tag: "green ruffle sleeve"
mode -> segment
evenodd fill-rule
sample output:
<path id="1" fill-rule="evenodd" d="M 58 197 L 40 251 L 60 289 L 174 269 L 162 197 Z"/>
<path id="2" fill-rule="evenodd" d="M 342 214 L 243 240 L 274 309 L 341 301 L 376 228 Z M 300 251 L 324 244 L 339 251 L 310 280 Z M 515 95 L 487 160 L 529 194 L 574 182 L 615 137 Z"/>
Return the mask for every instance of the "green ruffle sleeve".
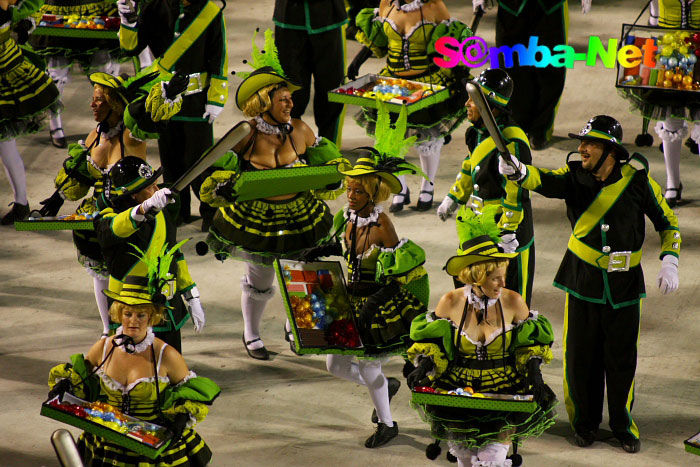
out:
<path id="1" fill-rule="evenodd" d="M 416 317 L 411 324 L 410 337 L 415 343 L 407 350 L 407 358 L 416 365 L 419 356 L 423 355 L 431 358 L 435 366 L 435 370 L 434 377 L 438 377 L 447 369 L 449 362 L 454 358 L 455 348 L 452 340 L 454 330 L 449 320 L 437 318 L 433 312 L 427 312 Z"/>
<path id="2" fill-rule="evenodd" d="M 348 160 L 344 158 L 335 144 L 324 137 L 320 137 L 313 146 L 307 147 L 305 154 L 310 166 L 338 164 L 338 171 L 349 170 L 351 166 Z M 330 187 L 326 189 L 320 189 L 312 190 L 314 195 L 319 199 L 328 200 L 333 200 L 345 192 L 345 183 L 343 179 L 337 186 Z"/>
<path id="3" fill-rule="evenodd" d="M 71 143 L 68 148 L 69 157 L 64 161 L 63 166 L 60 170 L 54 181 L 55 187 L 60 190 L 64 194 L 66 199 L 73 201 L 79 200 L 86 196 L 90 187 L 95 184 L 95 180 L 89 172 L 87 168 L 87 154 L 86 147 L 80 143 Z"/>
<path id="4" fill-rule="evenodd" d="M 12 22 L 15 23 L 23 19 L 33 15 L 36 12 L 43 6 L 45 0 L 24 0 L 20 2 L 18 7 L 12 6 L 11 9 L 12 18 Z"/>
<path id="5" fill-rule="evenodd" d="M 94 374 L 89 377 L 90 371 L 83 354 L 75 354 L 71 356 L 71 363 L 66 363 L 55 366 L 50 370 L 48 382 L 49 388 L 52 389 L 57 382 L 63 379 L 69 379 L 73 387 L 72 392 L 75 396 L 88 401 L 96 401 L 100 394 L 100 387 L 98 377 Z"/>
<path id="6" fill-rule="evenodd" d="M 239 166 L 239 159 L 237 155 L 234 151 L 231 150 L 226 153 L 212 165 L 212 167 L 220 170 L 238 172 L 240 171 Z"/>
<path id="7" fill-rule="evenodd" d="M 208 378 L 196 376 L 192 371 L 183 383 L 168 387 L 164 392 L 162 408 L 163 414 L 173 419 L 177 413 L 187 413 L 199 423 L 205 418 L 208 413 L 208 408 L 220 394 L 221 390 L 219 386 Z"/>
<path id="8" fill-rule="evenodd" d="M 526 364 L 529 359 L 534 357 L 542 359 L 543 363 L 550 363 L 553 357 L 551 350 L 551 346 L 554 341 L 554 336 L 552 326 L 546 317 L 538 314 L 536 316 L 531 314 L 531 316 L 520 324 L 514 331 L 509 351 L 516 359 L 516 369 L 522 374 L 527 374 Z"/>
<path id="9" fill-rule="evenodd" d="M 236 177 L 237 173 L 236 171 L 220 170 L 215 172 L 203 182 L 200 188 L 200 200 L 216 208 L 228 206 L 231 202 L 224 198 L 216 194 L 216 189 L 221 185 L 231 180 Z"/>
<path id="10" fill-rule="evenodd" d="M 451 37 L 461 42 L 468 37 L 474 36 L 472 32 L 467 25 L 455 19 L 451 19 L 448 21 L 444 21 L 438 24 L 433 30 L 427 46 L 427 53 L 429 56 L 434 55 L 439 55 L 435 48 L 436 42 L 443 37 Z"/>
<path id="11" fill-rule="evenodd" d="M 410 282 L 426 275 L 426 271 L 422 266 L 425 262 L 425 253 L 423 249 L 412 241 L 404 238 L 399 243 L 395 248 L 382 248 L 377 260 L 376 275 L 375 280 L 381 283 L 388 279 L 395 280 L 403 284 Z"/>
<path id="12" fill-rule="evenodd" d="M 365 46 L 371 49 L 377 58 L 381 58 L 386 55 L 388 48 L 388 39 L 382 28 L 382 21 L 378 20 L 378 9 L 366 8 L 360 11 L 356 18 L 356 24 L 358 31 L 356 34 L 356 40 Z"/>

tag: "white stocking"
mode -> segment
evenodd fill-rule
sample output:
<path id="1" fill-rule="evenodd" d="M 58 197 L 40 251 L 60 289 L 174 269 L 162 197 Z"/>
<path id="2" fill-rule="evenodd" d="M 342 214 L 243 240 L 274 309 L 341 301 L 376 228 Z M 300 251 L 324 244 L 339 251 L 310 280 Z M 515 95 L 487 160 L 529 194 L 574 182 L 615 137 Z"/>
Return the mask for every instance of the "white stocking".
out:
<path id="1" fill-rule="evenodd" d="M 103 333 L 108 334 L 110 321 L 109 312 L 109 308 L 107 298 L 101 291 L 109 288 L 109 280 L 104 278 L 100 278 L 93 276 L 93 283 L 96 302 L 103 326 Z"/>
<path id="2" fill-rule="evenodd" d="M 408 190 L 405 179 L 405 175 L 397 175 L 396 177 L 398 178 L 401 183 L 401 191 L 400 193 L 395 195 L 391 203 L 398 204 L 404 203 Z"/>
<path id="3" fill-rule="evenodd" d="M 94 71 L 93 70 L 110 74 L 114 76 L 118 75 L 120 71 L 120 66 L 118 60 L 113 60 L 108 51 L 104 50 L 100 50 L 93 54 L 91 58 L 90 67 L 90 71 Z"/>
<path id="4" fill-rule="evenodd" d="M 388 382 L 381 370 L 381 362 L 378 360 L 365 360 L 355 361 L 353 356 L 349 355 L 337 355 L 329 354 L 327 357 L 327 368 L 330 373 L 336 376 L 367 387 L 376 410 L 379 421 L 389 426 L 393 426 L 394 422 L 390 410 L 388 392 Z"/>
<path id="5" fill-rule="evenodd" d="M 54 56 L 49 58 L 47 63 L 48 67 L 48 74 L 54 82 L 58 89 L 61 96 L 67 83 L 68 83 L 70 76 L 70 60 L 62 56 Z M 62 121 L 59 113 L 52 106 L 49 110 L 50 121 L 49 122 L 51 131 L 61 129 L 53 133 L 56 138 L 60 138 L 65 136 L 62 130 Z"/>
<path id="6" fill-rule="evenodd" d="M 275 276 L 274 268 L 270 266 L 263 266 L 250 263 L 246 263 L 246 274 L 241 280 L 242 291 L 241 300 L 241 306 L 244 322 L 244 339 L 248 341 L 256 339 L 260 337 L 260 324 L 262 319 L 262 315 L 267 302 L 274 294 L 274 289 L 272 286 Z M 260 349 L 264 346 L 262 339 L 247 345 L 250 350 Z"/>
<path id="7" fill-rule="evenodd" d="M 475 467 L 510 467 L 512 464 L 511 460 L 507 459 L 506 460 L 509 448 L 509 444 L 496 443 L 490 444 L 478 449 L 477 454 L 478 462 L 472 462 Z"/>
<path id="8" fill-rule="evenodd" d="M 421 193 L 418 200 L 427 202 L 431 200 L 434 189 L 434 181 L 439 165 L 441 149 L 444 142 L 444 138 L 440 137 L 439 138 L 430 140 L 416 144 L 416 149 L 419 155 L 422 170 L 427 175 L 428 179 L 422 178 Z"/>
<path id="9" fill-rule="evenodd" d="M 1 159 L 14 194 L 14 202 L 18 204 L 27 205 L 28 203 L 27 194 L 26 177 L 24 165 L 21 157 L 17 149 L 15 138 L 10 140 L 0 141 L 0 159 Z"/>
<path id="10" fill-rule="evenodd" d="M 667 174 L 666 189 L 676 188 L 680 188 L 680 157 L 683 140 L 687 134 L 687 127 L 684 120 L 669 117 L 663 122 L 656 122 L 655 130 L 663 142 L 663 149 Z M 671 191 L 670 196 L 676 196 L 677 192 Z"/>
<path id="11" fill-rule="evenodd" d="M 452 441 L 448 441 L 447 443 L 450 453 L 457 458 L 458 467 L 472 467 L 472 456 L 476 457 L 475 456 L 475 452 L 468 448 L 462 445 L 456 443 Z"/>

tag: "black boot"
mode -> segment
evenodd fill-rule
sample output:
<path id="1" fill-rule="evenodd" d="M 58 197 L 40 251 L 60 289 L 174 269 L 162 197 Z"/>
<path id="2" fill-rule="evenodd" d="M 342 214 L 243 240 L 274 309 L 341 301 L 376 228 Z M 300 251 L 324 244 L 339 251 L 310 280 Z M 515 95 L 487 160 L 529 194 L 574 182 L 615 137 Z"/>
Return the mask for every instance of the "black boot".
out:
<path id="1" fill-rule="evenodd" d="M 365 443 L 365 447 L 370 448 L 375 448 L 383 445 L 387 443 L 392 439 L 398 435 L 398 425 L 395 421 L 394 426 L 390 427 L 383 423 L 378 423 L 375 433 L 368 438 Z"/>
<path id="2" fill-rule="evenodd" d="M 12 204 L 12 209 L 4 216 L 0 222 L 1 225 L 9 225 L 14 224 L 14 222 L 27 219 L 30 213 L 29 204 L 21 204 L 14 202 L 9 204 Z"/>

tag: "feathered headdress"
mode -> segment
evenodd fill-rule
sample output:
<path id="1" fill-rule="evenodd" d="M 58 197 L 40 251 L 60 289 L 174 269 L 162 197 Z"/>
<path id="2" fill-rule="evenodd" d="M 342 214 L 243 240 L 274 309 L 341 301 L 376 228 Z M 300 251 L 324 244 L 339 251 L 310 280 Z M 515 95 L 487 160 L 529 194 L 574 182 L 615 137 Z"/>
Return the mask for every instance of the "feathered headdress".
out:
<path id="1" fill-rule="evenodd" d="M 340 172 L 348 176 L 357 176 L 371 174 L 376 174 L 386 181 L 391 188 L 392 193 L 399 193 L 402 185 L 395 175 L 412 174 L 417 174 L 427 178 L 420 168 L 408 162 L 404 158 L 409 149 L 416 141 L 416 137 L 405 138 L 407 123 L 407 112 L 405 106 L 401 109 L 398 120 L 392 125 L 389 112 L 383 102 L 378 99 L 378 115 L 375 130 L 376 143 L 374 147 L 360 147 L 359 150 L 367 151 L 371 157 L 359 157 L 353 169 Z"/>
<path id="2" fill-rule="evenodd" d="M 294 92 L 302 87 L 287 78 L 280 63 L 277 48 L 275 44 L 272 31 L 268 29 L 264 32 L 265 38 L 265 45 L 261 51 L 256 44 L 256 38 L 260 28 L 256 28 L 252 41 L 252 52 L 250 61 L 245 60 L 243 62 L 248 64 L 256 70 L 249 72 L 241 72 L 236 73 L 243 78 L 243 82 L 240 84 L 236 94 L 236 102 L 240 110 L 247 100 L 259 90 L 264 87 L 269 85 L 285 82 L 290 92 Z"/>
<path id="3" fill-rule="evenodd" d="M 501 209 L 500 205 L 485 205 L 481 214 L 477 215 L 469 209 L 462 209 L 463 214 L 457 219 L 457 229 L 460 245 L 457 256 L 451 257 L 447 262 L 444 269 L 452 276 L 457 276 L 465 268 L 475 263 L 503 259 L 509 259 L 515 257 L 519 253 L 503 253 L 497 245 L 500 240 L 501 233 L 496 221 L 496 217 Z"/>

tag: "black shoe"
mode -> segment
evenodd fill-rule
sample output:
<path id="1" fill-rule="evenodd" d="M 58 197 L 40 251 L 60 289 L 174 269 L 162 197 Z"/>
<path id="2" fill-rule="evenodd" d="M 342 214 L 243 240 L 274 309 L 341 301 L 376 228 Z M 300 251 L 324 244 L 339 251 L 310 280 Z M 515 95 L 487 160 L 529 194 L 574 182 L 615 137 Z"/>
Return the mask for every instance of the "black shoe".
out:
<path id="1" fill-rule="evenodd" d="M 287 330 L 285 324 L 284 329 L 284 339 L 289 343 L 290 349 L 293 353 L 298 355 L 296 349 L 293 332 L 291 330 Z"/>
<path id="2" fill-rule="evenodd" d="M 615 434 L 615 436 L 620 442 L 623 450 L 628 453 L 636 453 L 640 451 L 641 447 L 641 441 L 637 438 L 630 434 L 626 433 L 622 434 Z"/>
<path id="3" fill-rule="evenodd" d="M 404 206 L 410 204 L 410 190 L 407 189 L 406 193 L 399 193 L 398 196 L 403 196 L 403 201 L 399 202 L 392 202 L 392 203 L 389 209 L 390 212 L 393 213 L 403 210 Z"/>
<path id="4" fill-rule="evenodd" d="M 545 135 L 532 135 L 530 138 L 530 148 L 534 150 L 543 150 L 549 147 L 552 143 L 551 139 L 547 139 Z"/>
<path id="5" fill-rule="evenodd" d="M 242 335 L 242 340 L 249 356 L 252 358 L 260 360 L 269 360 L 269 354 L 267 350 L 264 346 L 260 348 L 256 349 L 249 349 L 248 345 L 261 340 L 259 337 L 255 339 L 248 341 L 245 340 L 245 334 Z"/>
<path id="6" fill-rule="evenodd" d="M 365 442 L 365 447 L 370 448 L 375 448 L 383 445 L 387 443 L 392 439 L 398 435 L 398 424 L 394 421 L 394 425 L 390 427 L 383 423 L 378 423 L 375 433 L 370 436 Z"/>
<path id="7" fill-rule="evenodd" d="M 596 438 L 596 433 L 593 431 L 576 431 L 574 435 L 574 439 L 578 447 L 587 447 L 593 444 Z"/>
<path id="8" fill-rule="evenodd" d="M 431 209 L 433 205 L 433 191 L 422 190 L 421 189 L 420 194 L 429 194 L 430 196 L 430 200 L 428 201 L 422 201 L 419 196 L 419 199 L 415 208 L 416 211 L 427 211 Z"/>
<path id="9" fill-rule="evenodd" d="M 696 155 L 700 153 L 698 145 L 693 139 L 689 137 L 685 142 L 685 146 L 689 148 L 691 153 Z"/>
<path id="10" fill-rule="evenodd" d="M 388 393 L 389 401 L 390 403 L 393 397 L 399 390 L 401 384 L 399 380 L 392 377 L 387 378 L 388 386 Z M 378 421 L 377 413 L 375 408 L 372 413 L 371 418 L 371 422 L 376 424 Z"/>
<path id="11" fill-rule="evenodd" d="M 681 200 L 682 191 L 683 187 L 682 182 L 678 188 L 666 188 L 664 196 L 670 208 L 676 207 L 677 202 Z M 668 196 L 669 192 L 675 193 L 675 196 Z"/>
<path id="12" fill-rule="evenodd" d="M 12 209 L 0 220 L 0 225 L 10 225 L 14 224 L 14 222 L 27 219 L 30 213 L 29 205 L 27 204 L 25 205 L 14 202 L 9 204 L 12 205 Z"/>
<path id="13" fill-rule="evenodd" d="M 67 146 L 67 142 L 65 137 L 55 137 L 54 134 L 60 131 L 62 131 L 62 128 L 56 128 L 58 129 L 50 130 L 50 136 L 52 145 L 58 148 L 66 148 Z"/>

